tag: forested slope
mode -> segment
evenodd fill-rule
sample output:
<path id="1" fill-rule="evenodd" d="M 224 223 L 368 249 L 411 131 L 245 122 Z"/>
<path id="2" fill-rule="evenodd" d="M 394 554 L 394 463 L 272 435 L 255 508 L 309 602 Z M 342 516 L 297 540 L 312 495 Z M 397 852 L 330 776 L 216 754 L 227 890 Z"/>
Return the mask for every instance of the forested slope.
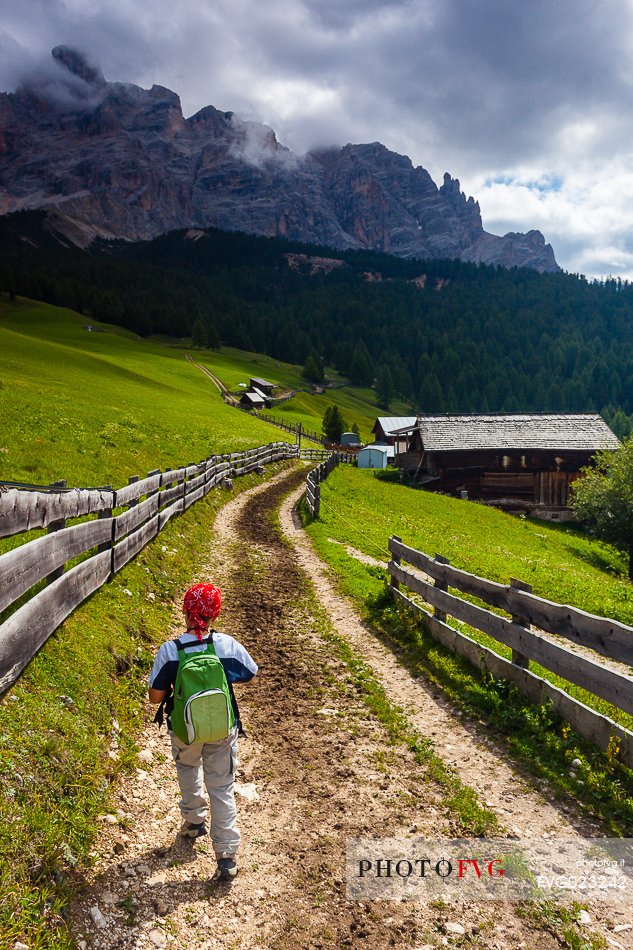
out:
<path id="1" fill-rule="evenodd" d="M 201 336 L 208 345 L 224 343 L 302 364 L 312 352 L 360 385 L 378 384 L 384 405 L 391 395 L 400 395 L 419 411 L 602 411 L 621 436 L 628 433 L 627 415 L 633 413 L 633 285 L 617 280 L 590 282 L 580 275 L 538 273 L 525 269 L 504 269 L 453 261 L 408 261 L 369 252 L 337 252 L 270 239 L 217 231 L 170 233 L 151 242 L 100 244 L 89 252 L 61 244 L 45 230 L 43 213 L 24 213 L 0 220 L 1 289 L 69 306 L 144 335 Z M 316 258 L 331 258 L 342 263 L 323 266 Z"/>

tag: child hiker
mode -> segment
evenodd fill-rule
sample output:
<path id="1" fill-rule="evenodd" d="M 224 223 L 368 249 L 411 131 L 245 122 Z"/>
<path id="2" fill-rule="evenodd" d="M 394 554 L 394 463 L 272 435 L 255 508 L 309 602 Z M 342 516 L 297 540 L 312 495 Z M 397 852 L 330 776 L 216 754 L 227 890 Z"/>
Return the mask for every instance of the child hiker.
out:
<path id="1" fill-rule="evenodd" d="M 225 882 L 234 878 L 238 870 L 236 856 L 240 841 L 234 792 L 234 781 L 237 762 L 237 739 L 241 729 L 239 712 L 232 688 L 234 683 L 247 682 L 257 673 L 257 666 L 244 647 L 233 638 L 209 628 L 209 623 L 215 621 L 221 610 L 221 592 L 214 584 L 196 584 L 186 592 L 183 609 L 187 623 L 187 631 L 178 638 L 163 643 L 158 652 L 149 679 L 149 701 L 161 705 L 154 720 L 161 726 L 166 708 L 173 756 L 181 793 L 180 809 L 184 820 L 180 833 L 192 839 L 206 834 L 207 801 L 203 790 L 206 784 L 211 806 L 210 834 L 218 865 L 217 877 Z"/>

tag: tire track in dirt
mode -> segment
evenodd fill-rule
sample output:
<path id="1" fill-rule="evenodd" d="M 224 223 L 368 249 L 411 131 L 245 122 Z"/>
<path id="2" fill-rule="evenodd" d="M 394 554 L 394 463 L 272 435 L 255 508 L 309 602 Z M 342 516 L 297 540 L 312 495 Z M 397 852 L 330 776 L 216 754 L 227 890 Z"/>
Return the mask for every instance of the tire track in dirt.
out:
<path id="1" fill-rule="evenodd" d="M 348 838 L 419 835 L 433 838 L 448 826 L 441 792 L 404 744 L 394 744 L 366 707 L 354 679 L 323 636 L 323 616 L 310 597 L 310 577 L 337 630 L 374 664 L 385 684 L 401 705 L 404 672 L 361 626 L 346 603 L 334 591 L 303 534 L 292 521 L 291 502 L 283 502 L 281 520 L 291 547 L 270 524 L 289 489 L 300 493 L 305 471 L 296 469 L 241 495 L 222 509 L 217 518 L 208 559 L 192 582 L 217 579 L 224 592 L 224 608 L 219 627 L 239 637 L 260 665 L 260 674 L 237 695 L 249 738 L 241 741 L 237 788 L 243 844 L 240 853 L 241 872 L 232 886 L 211 882 L 215 864 L 207 838 L 191 843 L 179 837 L 178 789 L 166 736 L 149 726 L 140 740 L 142 769 L 122 781 L 117 806 L 104 822 L 88 887 L 71 912 L 78 949 L 139 950 L 163 947 L 209 950 L 216 947 L 264 947 L 273 950 L 348 946 L 428 948 L 450 944 L 501 950 L 551 950 L 560 944 L 552 935 L 518 918 L 510 905 L 480 906 L 464 901 L 447 909 L 427 905 L 348 901 L 345 892 L 345 843 Z M 421 685 L 412 680 L 407 708 L 421 700 Z M 453 921 L 464 929 L 461 937 L 446 926 Z M 441 728 L 455 729 L 445 710 Z M 428 711 L 422 704 L 420 727 L 426 727 Z M 474 751 L 478 741 L 465 729 Z M 499 757 L 487 749 L 492 764 Z"/>

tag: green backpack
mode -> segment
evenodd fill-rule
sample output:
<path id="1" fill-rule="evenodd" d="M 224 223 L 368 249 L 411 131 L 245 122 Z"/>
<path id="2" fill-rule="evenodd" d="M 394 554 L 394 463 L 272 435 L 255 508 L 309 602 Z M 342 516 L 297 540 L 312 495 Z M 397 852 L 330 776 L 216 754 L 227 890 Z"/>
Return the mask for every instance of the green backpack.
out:
<path id="1" fill-rule="evenodd" d="M 198 643 L 192 640 L 183 644 L 179 638 L 174 641 L 179 652 L 179 664 L 174 689 L 174 705 L 170 719 L 172 731 L 183 743 L 214 742 L 228 737 L 234 728 L 235 720 L 230 687 L 222 664 L 215 651 L 211 635 Z M 185 653 L 186 647 L 205 645 L 207 649 Z"/>

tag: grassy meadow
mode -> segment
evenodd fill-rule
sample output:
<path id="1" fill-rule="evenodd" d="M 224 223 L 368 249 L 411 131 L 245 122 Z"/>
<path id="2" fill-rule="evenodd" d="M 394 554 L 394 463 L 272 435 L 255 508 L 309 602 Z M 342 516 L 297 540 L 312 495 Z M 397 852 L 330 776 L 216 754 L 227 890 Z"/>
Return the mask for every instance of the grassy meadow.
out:
<path id="1" fill-rule="evenodd" d="M 0 300 L 0 478 L 41 484 L 65 478 L 70 486 L 123 485 L 131 474 L 143 475 L 153 468 L 176 467 L 218 453 L 237 451 L 283 438 L 278 429 L 225 405 L 213 383 L 185 359 L 187 349 L 144 340 L 112 325 L 100 325 L 72 311 L 18 298 L 15 304 Z M 103 332 L 87 332 L 86 324 L 98 327 Z"/>
<path id="2" fill-rule="evenodd" d="M 372 389 L 345 385 L 336 372 L 329 367 L 326 372 L 327 377 L 335 382 L 335 387 L 327 388 L 323 394 L 314 394 L 300 390 L 309 388 L 301 374 L 302 367 L 280 362 L 270 357 L 224 347 L 218 351 L 199 351 L 193 357 L 213 371 L 229 389 L 237 391 L 240 383 L 248 383 L 251 376 L 259 376 L 279 385 L 284 388 L 297 390 L 297 396 L 267 411 L 290 424 L 300 422 L 305 429 L 320 432 L 322 420 L 326 409 L 336 404 L 341 410 L 349 426 L 357 425 L 363 442 L 373 441 L 371 430 L 377 417 L 381 415 L 411 415 L 411 409 L 405 403 L 394 401 L 388 412 L 376 405 L 376 394 Z"/>
<path id="3" fill-rule="evenodd" d="M 593 540 L 572 527 L 515 517 L 484 506 L 400 485 L 391 472 L 381 473 L 339 466 L 321 486 L 321 517 L 306 526 L 321 556 L 330 564 L 340 585 L 400 653 L 415 674 L 438 684 L 454 702 L 478 718 L 483 716 L 504 739 L 511 754 L 539 776 L 546 777 L 562 795 L 574 795 L 604 817 L 614 835 L 633 835 L 633 778 L 630 772 L 573 734 L 553 716 L 548 706 L 534 707 L 509 683 L 483 676 L 424 634 L 420 624 L 398 611 L 386 591 L 387 572 L 381 567 L 364 563 L 346 551 L 348 545 L 376 560 L 388 560 L 387 541 L 392 534 L 428 554 L 443 554 L 456 566 L 507 585 L 512 577 L 531 583 L 535 594 L 633 625 L 633 587 L 627 577 L 628 559 L 609 545 Z M 531 662 L 530 668 L 588 705 L 633 731 L 633 717 Z M 510 650 L 485 635 L 449 617 L 450 625 L 509 659 Z M 577 757 L 583 762 L 581 785 L 569 775 L 570 763 Z"/>

